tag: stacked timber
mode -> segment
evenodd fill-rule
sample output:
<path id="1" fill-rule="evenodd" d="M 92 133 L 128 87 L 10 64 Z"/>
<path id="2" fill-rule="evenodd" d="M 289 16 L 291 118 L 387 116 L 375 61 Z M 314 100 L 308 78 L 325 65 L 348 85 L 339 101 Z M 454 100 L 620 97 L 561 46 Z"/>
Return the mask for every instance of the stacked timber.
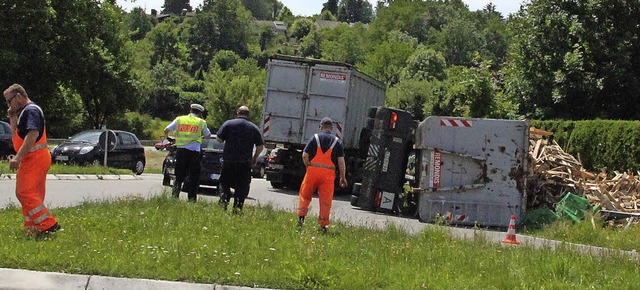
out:
<path id="1" fill-rule="evenodd" d="M 566 193 L 570 192 L 587 198 L 592 205 L 597 205 L 603 209 L 631 213 L 640 213 L 640 172 L 635 174 L 631 172 L 623 173 L 615 171 L 615 176 L 611 177 L 605 172 L 595 173 L 586 171 L 579 160 L 567 153 L 554 141 L 546 139 L 551 133 L 531 127 L 530 134 L 530 163 L 532 167 L 533 179 L 530 183 L 527 205 L 530 209 L 545 205 L 551 208 L 564 197 Z"/>

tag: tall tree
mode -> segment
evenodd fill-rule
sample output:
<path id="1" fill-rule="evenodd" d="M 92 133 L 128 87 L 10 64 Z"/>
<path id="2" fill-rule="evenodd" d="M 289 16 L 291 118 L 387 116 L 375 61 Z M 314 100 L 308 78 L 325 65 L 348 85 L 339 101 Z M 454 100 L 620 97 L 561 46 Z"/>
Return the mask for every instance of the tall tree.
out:
<path id="1" fill-rule="evenodd" d="M 366 0 L 340 0 L 337 15 L 338 20 L 343 22 L 354 23 L 358 22 L 367 23 L 371 22 L 373 15 L 373 10 L 371 4 Z"/>
<path id="2" fill-rule="evenodd" d="M 322 12 L 327 11 L 331 12 L 332 15 L 337 15 L 338 11 L 338 0 L 328 0 L 327 2 L 323 4 Z"/>
<path id="3" fill-rule="evenodd" d="M 273 18 L 273 1 L 269 0 L 241 0 L 242 3 L 247 10 L 250 11 L 253 16 L 257 19 L 265 20 Z"/>
<path id="4" fill-rule="evenodd" d="M 180 15 L 185 11 L 190 12 L 194 9 L 190 6 L 190 0 L 164 0 L 164 5 L 161 7 L 163 8 L 162 13 L 165 14 L 169 14 Z"/>
<path id="5" fill-rule="evenodd" d="M 307 18 L 301 18 L 294 21 L 289 30 L 291 31 L 289 34 L 290 36 L 295 38 L 299 40 L 308 35 L 315 27 L 315 25 L 313 21 Z"/>
<path id="6" fill-rule="evenodd" d="M 410 43 L 394 40 L 388 40 L 376 46 L 374 50 L 366 56 L 362 69 L 363 71 L 377 79 L 382 81 L 389 85 L 393 85 L 397 83 L 409 57 L 413 53 L 414 49 Z"/>
<path id="7" fill-rule="evenodd" d="M 194 73 L 206 70 L 213 56 L 220 50 L 230 50 L 243 57 L 249 56 L 249 44 L 251 40 L 251 14 L 236 0 L 218 0 L 216 1 L 205 1 L 203 5 L 203 11 L 191 19 L 192 25 L 189 32 L 189 45 L 193 66 L 191 72 Z"/>
<path id="8" fill-rule="evenodd" d="M 132 82 L 129 67 L 130 53 L 127 49 L 128 39 L 120 9 L 108 3 L 101 3 L 91 0 L 80 0 L 26 1 L 8 0 L 0 2 L 0 11 L 12 17 L 0 17 L 0 40 L 3 44 L 0 48 L 0 60 L 4 66 L 0 73 L 0 82 L 4 88 L 14 82 L 23 84 L 34 98 L 47 112 L 52 136 L 63 136 L 69 132 L 76 116 L 86 116 L 92 119 L 86 121 L 93 127 L 98 127 L 111 115 L 137 107 L 137 91 Z M 78 108 L 84 108 L 86 114 L 76 112 Z M 121 102 L 121 97 L 131 101 Z"/>
<path id="9" fill-rule="evenodd" d="M 212 62 L 210 68 L 204 73 L 205 87 L 205 95 L 210 97 L 206 100 L 206 107 L 212 109 L 207 120 L 209 124 L 214 127 L 219 127 L 225 121 L 235 117 L 235 111 L 241 105 L 247 105 L 252 113 L 251 120 L 258 125 L 260 125 L 261 118 L 260 114 L 265 86 L 265 82 L 266 74 L 265 70 L 258 68 L 255 59 L 240 59 L 231 67 L 226 70 L 222 70 L 217 62 Z"/>
<path id="10" fill-rule="evenodd" d="M 325 37 L 322 42 L 321 47 L 322 54 L 324 59 L 352 64 L 357 64 L 362 62 L 365 56 L 364 53 L 363 38 L 366 34 L 366 28 L 361 24 L 355 25 L 351 27 L 345 24 L 342 24 L 330 31 L 327 31 L 328 37 Z"/>
<path id="11" fill-rule="evenodd" d="M 406 62 L 406 65 L 402 74 L 403 79 L 415 79 L 423 81 L 430 81 L 434 80 L 443 81 L 446 77 L 446 62 L 444 57 L 442 54 L 424 46 L 421 46 L 417 49 L 416 49 Z"/>
<path id="12" fill-rule="evenodd" d="M 157 24 L 157 20 L 152 16 L 146 14 L 143 8 L 139 7 L 134 7 L 128 15 L 128 28 L 131 32 L 131 40 L 136 41 L 143 39 L 148 32 L 152 29 L 155 24 Z"/>
<path id="13" fill-rule="evenodd" d="M 599 118 L 622 119 L 635 119 L 640 117 L 640 105 L 637 101 L 637 93 L 640 89 L 640 29 L 640 1 L 608 0 L 565 1 L 555 0 L 541 0 L 530 3 L 525 9 L 520 11 L 512 23 L 515 35 L 506 70 L 506 89 L 509 96 L 520 104 L 521 113 L 536 118 L 560 118 L 583 119 Z"/>

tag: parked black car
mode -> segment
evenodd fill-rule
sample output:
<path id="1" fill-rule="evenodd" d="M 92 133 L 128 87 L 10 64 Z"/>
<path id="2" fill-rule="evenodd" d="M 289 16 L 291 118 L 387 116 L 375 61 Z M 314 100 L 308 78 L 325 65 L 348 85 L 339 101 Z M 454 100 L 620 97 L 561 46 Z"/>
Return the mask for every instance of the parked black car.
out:
<path id="1" fill-rule="evenodd" d="M 258 157 L 256 165 L 252 167 L 252 176 L 256 178 L 263 178 L 265 175 L 265 169 L 267 161 L 267 157 L 269 156 L 269 150 L 265 147 Z"/>
<path id="2" fill-rule="evenodd" d="M 100 136 L 105 130 L 87 130 L 74 135 L 51 150 L 52 161 L 56 163 L 60 163 L 82 165 L 100 165 L 104 163 L 104 151 L 98 144 Z M 107 151 L 107 166 L 116 168 L 131 169 L 135 174 L 139 175 L 143 173 L 146 163 L 146 159 L 143 147 L 136 135 L 130 132 L 117 130 L 112 130 L 116 135 L 115 148 L 111 151 Z"/>
<path id="3" fill-rule="evenodd" d="M 217 142 L 215 135 L 212 135 L 210 139 L 203 139 L 201 146 L 201 172 L 199 180 L 200 185 L 218 186 L 223 160 L 222 155 L 224 147 L 224 143 Z M 169 152 L 164 161 L 163 162 L 163 185 L 170 186 L 175 182 L 175 145 L 168 148 Z M 183 189 L 188 182 L 189 182 L 188 177 L 183 184 Z"/>
<path id="4" fill-rule="evenodd" d="M 8 122 L 0 121 L 0 160 L 8 158 L 16 153 L 13 148 L 12 139 L 13 133 Z"/>

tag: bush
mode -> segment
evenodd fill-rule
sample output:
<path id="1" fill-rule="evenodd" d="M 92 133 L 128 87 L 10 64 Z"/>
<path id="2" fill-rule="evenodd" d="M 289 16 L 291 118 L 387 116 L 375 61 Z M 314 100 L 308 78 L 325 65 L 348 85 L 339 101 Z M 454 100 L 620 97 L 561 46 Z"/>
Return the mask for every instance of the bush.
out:
<path id="1" fill-rule="evenodd" d="M 157 118 L 153 118 L 148 115 L 135 112 L 129 112 L 124 114 L 124 117 L 113 121 L 108 127 L 109 129 L 113 129 L 129 131 L 133 133 L 141 140 L 159 140 L 162 135 L 163 137 L 163 129 L 172 121 L 165 121 Z"/>
<path id="2" fill-rule="evenodd" d="M 614 171 L 640 171 L 640 148 L 638 136 L 640 136 L 640 121 L 594 120 L 589 121 L 531 121 L 531 125 L 554 133 L 553 137 L 566 152 L 573 155 L 581 161 L 585 169 L 592 171 L 605 171 L 610 174 Z"/>

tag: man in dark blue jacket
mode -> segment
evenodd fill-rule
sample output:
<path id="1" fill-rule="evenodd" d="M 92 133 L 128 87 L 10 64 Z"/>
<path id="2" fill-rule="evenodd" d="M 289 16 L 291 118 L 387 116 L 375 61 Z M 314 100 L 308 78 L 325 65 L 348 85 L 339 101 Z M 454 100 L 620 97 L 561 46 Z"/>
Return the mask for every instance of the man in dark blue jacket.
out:
<path id="1" fill-rule="evenodd" d="M 256 125 L 249 121 L 249 109 L 245 106 L 240 106 L 237 111 L 237 118 L 226 121 L 220 128 L 217 133 L 217 138 L 219 142 L 224 142 L 223 159 L 222 170 L 220 180 L 222 191 L 222 195 L 219 202 L 223 205 L 226 210 L 231 197 L 231 188 L 234 188 L 234 201 L 233 208 L 235 213 L 241 212 L 245 200 L 249 193 L 251 178 L 251 168 L 256 164 L 258 156 L 264 150 L 264 142 L 260 131 Z M 254 152 L 254 145 L 256 148 Z"/>

